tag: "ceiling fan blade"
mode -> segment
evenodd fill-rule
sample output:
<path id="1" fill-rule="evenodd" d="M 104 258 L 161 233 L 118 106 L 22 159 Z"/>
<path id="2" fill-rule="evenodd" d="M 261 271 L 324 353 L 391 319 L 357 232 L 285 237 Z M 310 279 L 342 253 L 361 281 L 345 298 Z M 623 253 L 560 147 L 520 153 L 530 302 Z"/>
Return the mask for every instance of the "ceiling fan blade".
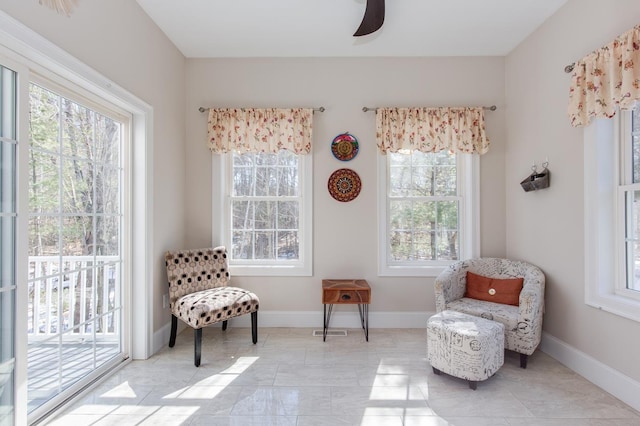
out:
<path id="1" fill-rule="evenodd" d="M 370 34 L 381 28 L 384 22 L 385 8 L 385 0 L 367 0 L 365 12 L 363 19 L 359 27 L 354 34 L 354 36 L 362 36 Z"/>

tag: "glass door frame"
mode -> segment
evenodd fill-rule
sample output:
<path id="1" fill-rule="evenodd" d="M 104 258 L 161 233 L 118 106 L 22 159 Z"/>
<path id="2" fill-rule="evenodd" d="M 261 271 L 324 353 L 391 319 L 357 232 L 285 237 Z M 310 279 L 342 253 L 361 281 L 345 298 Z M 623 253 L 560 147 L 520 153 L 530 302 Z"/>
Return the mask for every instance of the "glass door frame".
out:
<path id="1" fill-rule="evenodd" d="M 131 282 L 128 306 L 135 306 L 135 309 L 125 309 L 125 314 L 132 327 L 126 343 L 132 359 L 146 359 L 164 344 L 167 332 L 154 330 L 154 307 L 155 281 L 159 279 L 154 256 L 153 217 L 153 107 L 91 68 L 4 12 L 0 10 L 0 56 L 6 58 L 5 64 L 15 70 L 19 70 L 20 77 L 28 81 L 30 69 L 64 75 L 66 80 L 117 105 L 131 113 L 133 117 L 130 148 L 131 191 L 129 195 L 131 210 L 131 241 L 129 267 L 125 274 Z M 15 424 L 28 424 L 27 408 L 27 332 L 16 335 L 15 400 Z M 18 220 L 17 250 L 16 268 L 21 271 L 28 271 L 28 224 L 26 220 L 28 201 L 28 192 L 22 188 L 19 198 L 20 207 L 19 214 L 25 214 L 25 221 Z M 16 305 L 27 306 L 27 274 L 19 275 Z M 18 312 L 16 319 L 16 330 L 27 330 L 27 314 L 25 309 L 24 313 Z M 19 175 L 23 169 L 28 171 L 28 152 L 22 149 L 18 161 Z M 20 134 L 26 145 L 28 136 L 28 122 L 22 119 L 19 123 Z M 19 117 L 28 117 L 29 111 L 28 101 L 18 101 Z M 24 83 L 19 90 L 19 99 L 28 100 L 28 84 Z"/>
<path id="2" fill-rule="evenodd" d="M 26 310 L 18 308 L 26 305 L 27 297 L 27 273 L 28 263 L 26 255 L 21 255 L 27 252 L 28 236 L 28 193 L 20 189 L 25 185 L 24 178 L 28 169 L 28 119 L 29 113 L 28 90 L 28 69 L 22 64 L 9 58 L 0 51 L 0 64 L 16 73 L 15 100 L 15 108 L 16 141 L 14 178 L 15 182 L 15 214 L 16 212 L 14 243 L 15 288 L 13 326 L 14 362 L 14 384 L 13 388 L 14 420 L 15 425 L 27 424 L 27 418 L 26 411 L 21 409 L 27 405 L 27 334 L 19 331 L 26 330 L 27 320 Z"/>

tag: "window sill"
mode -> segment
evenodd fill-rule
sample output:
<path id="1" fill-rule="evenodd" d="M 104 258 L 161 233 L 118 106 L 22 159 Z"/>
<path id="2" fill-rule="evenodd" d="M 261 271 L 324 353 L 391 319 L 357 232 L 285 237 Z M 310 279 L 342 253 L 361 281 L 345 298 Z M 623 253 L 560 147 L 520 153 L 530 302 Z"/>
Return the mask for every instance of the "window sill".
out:
<path id="1" fill-rule="evenodd" d="M 640 301 L 620 295 L 614 294 L 606 294 L 602 293 L 596 294 L 587 294 L 585 296 L 585 303 L 590 306 L 633 321 L 640 322 Z"/>
<path id="2" fill-rule="evenodd" d="M 309 266 L 286 266 L 274 265 L 270 266 L 260 265 L 255 266 L 243 265 L 235 265 L 231 264 L 229 268 L 231 276 L 308 276 L 312 276 L 312 268 Z"/>
<path id="3" fill-rule="evenodd" d="M 385 277 L 437 277 L 442 271 L 448 267 L 447 265 L 429 266 L 388 266 L 386 265 L 379 268 L 378 276 Z"/>

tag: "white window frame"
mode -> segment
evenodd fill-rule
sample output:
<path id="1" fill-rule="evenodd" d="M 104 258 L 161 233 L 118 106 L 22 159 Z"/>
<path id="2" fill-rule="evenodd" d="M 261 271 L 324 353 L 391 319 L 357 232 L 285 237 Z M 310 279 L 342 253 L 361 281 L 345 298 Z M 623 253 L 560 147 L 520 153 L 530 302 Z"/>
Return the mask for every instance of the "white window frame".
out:
<path id="1" fill-rule="evenodd" d="M 479 229 L 480 217 L 479 154 L 458 154 L 456 163 L 458 194 L 461 198 L 459 208 L 460 260 L 478 257 L 480 252 L 480 234 Z M 438 275 L 449 265 L 456 261 L 427 261 L 396 263 L 389 262 L 390 257 L 388 241 L 388 218 L 389 200 L 388 195 L 389 181 L 389 163 L 388 156 L 378 153 L 378 276 L 421 276 L 434 277 Z"/>
<path id="2" fill-rule="evenodd" d="M 232 275 L 239 276 L 312 276 L 313 270 L 312 254 L 313 242 L 313 204 L 312 154 L 299 155 L 299 176 L 301 199 L 299 225 L 299 260 L 234 260 L 231 256 L 229 262 Z M 213 154 L 212 175 L 213 185 L 212 228 L 213 232 L 212 239 L 214 246 L 223 245 L 232 253 L 231 210 L 231 188 L 233 168 L 233 154 Z"/>
<path id="3" fill-rule="evenodd" d="M 594 119 L 592 123 L 584 129 L 584 183 L 585 287 L 585 304 L 640 323 L 640 299 L 635 291 L 626 288 L 626 251 L 624 245 L 625 214 L 623 177 L 625 172 L 622 167 L 622 159 L 626 156 L 622 148 L 630 141 L 624 135 L 624 127 L 628 126 L 629 112 L 621 111 L 613 119 Z"/>
<path id="4" fill-rule="evenodd" d="M 627 206 L 627 193 L 640 190 L 640 183 L 633 183 L 633 163 L 632 140 L 632 115 L 631 111 L 621 111 L 614 118 L 614 124 L 615 128 L 614 133 L 615 137 L 619 142 L 618 147 L 619 169 L 617 174 L 619 177 L 619 183 L 617 193 L 617 224 L 616 237 L 617 259 L 616 263 L 618 270 L 614 291 L 618 296 L 626 297 L 640 301 L 640 291 L 632 290 L 628 288 L 628 277 L 629 267 L 628 262 L 632 261 L 626 248 L 626 238 L 627 218 L 628 214 L 632 213 L 632 209 Z"/>

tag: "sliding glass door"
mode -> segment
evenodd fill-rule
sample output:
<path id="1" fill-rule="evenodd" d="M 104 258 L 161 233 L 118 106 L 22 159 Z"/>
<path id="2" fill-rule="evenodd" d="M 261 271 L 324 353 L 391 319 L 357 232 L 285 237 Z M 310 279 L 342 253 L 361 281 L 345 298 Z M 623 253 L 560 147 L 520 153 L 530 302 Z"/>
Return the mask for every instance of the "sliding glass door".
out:
<path id="1" fill-rule="evenodd" d="M 13 425 L 15 414 L 15 373 L 15 307 L 17 283 L 16 265 L 17 187 L 17 73 L 12 70 L 0 65 L 0 426 Z"/>
<path id="2" fill-rule="evenodd" d="M 29 84 L 30 120 L 29 183 L 28 324 L 28 396 L 29 412 L 45 407 L 78 384 L 124 358 L 123 337 L 123 309 L 124 243 L 126 239 L 124 210 L 125 192 L 124 156 L 128 130 L 128 118 L 94 100 L 90 100 L 43 79 L 37 79 Z"/>

